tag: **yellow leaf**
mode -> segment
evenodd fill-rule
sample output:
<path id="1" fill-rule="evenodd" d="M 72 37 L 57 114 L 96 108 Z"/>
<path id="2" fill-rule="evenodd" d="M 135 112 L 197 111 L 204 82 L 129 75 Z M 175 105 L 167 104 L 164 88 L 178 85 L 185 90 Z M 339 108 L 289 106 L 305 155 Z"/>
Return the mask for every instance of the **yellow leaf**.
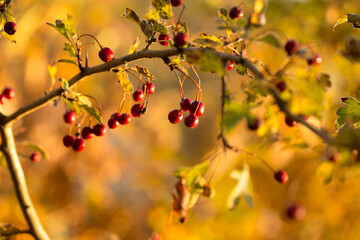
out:
<path id="1" fill-rule="evenodd" d="M 136 52 L 137 49 L 140 43 L 140 39 L 138 36 L 134 41 L 130 48 L 129 53 L 130 54 L 134 54 L 132 53 Z"/>
<path id="2" fill-rule="evenodd" d="M 119 70 L 116 74 L 120 83 L 122 85 L 125 94 L 131 94 L 133 91 L 133 87 L 126 72 L 119 68 L 120 72 Z"/>
<path id="3" fill-rule="evenodd" d="M 52 79 L 56 78 L 55 77 L 56 71 L 57 73 L 57 69 L 56 65 L 50 65 L 49 63 L 48 67 L 48 71 L 51 78 Z"/>

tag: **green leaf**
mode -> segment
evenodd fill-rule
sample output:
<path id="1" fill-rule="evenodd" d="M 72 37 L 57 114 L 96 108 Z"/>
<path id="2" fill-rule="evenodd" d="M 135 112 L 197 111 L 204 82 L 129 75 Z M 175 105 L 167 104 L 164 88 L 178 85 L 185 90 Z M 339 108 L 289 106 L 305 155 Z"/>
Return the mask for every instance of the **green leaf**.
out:
<path id="1" fill-rule="evenodd" d="M 69 92 L 69 85 L 68 81 L 64 78 L 60 78 L 59 80 L 61 83 L 62 88 L 67 92 Z"/>
<path id="2" fill-rule="evenodd" d="M 254 40 L 259 41 L 260 41 L 268 44 L 277 48 L 282 48 L 282 44 L 280 39 L 279 36 L 272 32 L 268 32 L 266 33 L 261 35 Z"/>
<path id="3" fill-rule="evenodd" d="M 157 21 L 153 20 L 148 20 L 152 25 L 153 31 L 155 31 L 163 34 L 168 35 L 168 31 L 166 27 Z"/>
<path id="4" fill-rule="evenodd" d="M 213 53 L 209 51 L 206 52 L 200 55 L 200 61 L 197 63 L 200 64 L 200 71 L 207 72 L 214 72 L 218 73 L 219 76 L 224 76 L 225 74 L 225 68 L 221 60 L 218 56 Z"/>
<path id="5" fill-rule="evenodd" d="M 102 123 L 102 119 L 99 111 L 96 109 L 92 107 L 90 107 L 84 104 L 80 104 L 82 105 L 78 105 L 82 108 L 87 111 L 90 115 L 91 116 L 95 118 L 99 123 Z"/>
<path id="6" fill-rule="evenodd" d="M 119 82 L 122 86 L 125 94 L 132 94 L 133 90 L 133 87 L 130 81 L 129 80 L 128 74 L 121 68 L 119 68 L 119 70 L 116 74 L 118 78 Z"/>
<path id="7" fill-rule="evenodd" d="M 148 13 L 146 15 L 146 19 L 149 20 L 153 20 L 157 22 L 160 20 L 160 16 L 159 14 L 154 8 L 150 7 L 150 9 Z"/>
<path id="8" fill-rule="evenodd" d="M 154 32 L 154 26 L 151 22 L 146 20 L 142 20 L 140 23 L 140 27 L 142 31 L 147 38 L 151 38 Z"/>
<path id="9" fill-rule="evenodd" d="M 213 47 L 222 46 L 223 44 L 218 38 L 214 36 L 209 34 L 201 33 L 200 36 L 201 37 L 196 39 L 193 41 L 201 45 L 209 47 Z"/>
<path id="10" fill-rule="evenodd" d="M 247 68 L 243 65 L 239 64 L 236 70 L 237 73 L 242 76 L 245 76 L 247 72 Z"/>
<path id="11" fill-rule="evenodd" d="M 231 131 L 238 123 L 240 121 L 244 118 L 251 118 L 251 114 L 250 109 L 248 104 L 245 103 L 241 104 L 232 102 L 230 103 L 225 105 L 225 115 L 223 120 L 220 124 L 225 128 L 225 132 L 227 133 Z"/>
<path id="12" fill-rule="evenodd" d="M 59 64 L 60 62 L 64 63 L 68 63 L 73 64 L 77 66 L 78 66 L 76 62 L 72 60 L 68 59 L 62 59 L 58 60 Z"/>
<path id="13" fill-rule="evenodd" d="M 338 18 L 337 21 L 333 27 L 333 31 L 338 25 L 345 23 L 345 22 L 349 22 L 352 23 L 355 28 L 360 28 L 360 15 L 352 14 L 347 14 Z"/>
<path id="14" fill-rule="evenodd" d="M 63 99 L 65 103 L 69 108 L 71 110 L 77 113 L 81 112 L 80 111 L 80 110 L 78 103 L 74 100 L 76 99 L 70 99 L 72 98 L 66 99 L 68 98 L 63 97 Z"/>
<path id="15" fill-rule="evenodd" d="M 19 143 L 21 144 L 32 149 L 37 152 L 41 154 L 44 159 L 48 159 L 48 155 L 44 149 L 40 146 L 34 143 L 27 141 L 23 141 Z"/>
<path id="16" fill-rule="evenodd" d="M 182 167 L 177 169 L 173 174 L 176 177 L 180 179 L 184 178 L 186 181 L 189 188 L 192 193 L 196 191 L 203 191 L 204 188 L 206 184 L 204 177 L 208 172 L 210 168 L 210 161 L 206 160 L 192 167 Z"/>
<path id="17" fill-rule="evenodd" d="M 140 24 L 141 20 L 138 16 L 132 9 L 128 8 L 126 8 L 126 14 L 121 15 L 128 19 L 138 24 Z"/>
<path id="18" fill-rule="evenodd" d="M 71 41 L 66 31 L 66 29 L 65 25 L 62 20 L 59 20 L 59 19 L 55 21 L 55 25 L 51 23 L 45 23 L 48 25 L 54 28 L 70 42 L 71 42 Z"/>
<path id="19" fill-rule="evenodd" d="M 151 0 L 152 5 L 156 10 L 158 12 L 160 17 L 164 19 L 171 19 L 172 15 L 172 9 L 170 4 L 170 0 Z"/>
<path id="20" fill-rule="evenodd" d="M 63 50 L 67 52 L 68 53 L 70 57 L 76 57 L 76 53 L 74 48 L 73 48 L 72 44 L 68 43 L 70 42 L 65 42 L 65 45 Z"/>
<path id="21" fill-rule="evenodd" d="M 218 13 L 218 17 L 223 20 L 226 21 L 230 20 L 229 15 L 228 17 L 227 9 L 223 8 L 221 8 L 216 12 Z"/>
<path id="22" fill-rule="evenodd" d="M 230 210 L 234 210 L 237 205 L 243 196 L 245 200 L 249 207 L 253 207 L 252 190 L 249 168 L 248 164 L 244 161 L 243 169 L 238 169 L 234 170 L 230 173 L 230 177 L 233 179 L 237 180 L 237 184 L 231 193 L 228 198 L 227 205 Z"/>
<path id="23" fill-rule="evenodd" d="M 74 39 L 78 38 L 77 37 L 76 32 L 74 25 L 74 20 L 72 16 L 68 14 L 67 13 L 67 17 L 65 21 L 64 20 L 65 28 L 67 32 L 70 36 L 71 37 Z"/>
<path id="24" fill-rule="evenodd" d="M 128 55 L 129 54 L 133 54 L 135 51 L 136 53 L 136 51 L 139 46 L 140 42 L 140 38 L 138 36 L 134 41 L 130 48 Z"/>
<path id="25" fill-rule="evenodd" d="M 347 123 L 354 124 L 360 122 L 360 103 L 356 98 L 350 97 L 344 97 L 340 99 L 347 105 L 349 106 L 345 107 L 340 107 L 336 112 L 336 114 L 340 117 L 336 120 L 335 125 L 335 130 L 336 130 L 340 129 L 343 125 Z"/>
<path id="26" fill-rule="evenodd" d="M 144 75 L 146 77 L 151 79 L 155 79 L 155 77 L 151 74 L 147 68 L 142 66 L 136 65 L 135 68 L 130 68 L 140 74 Z"/>

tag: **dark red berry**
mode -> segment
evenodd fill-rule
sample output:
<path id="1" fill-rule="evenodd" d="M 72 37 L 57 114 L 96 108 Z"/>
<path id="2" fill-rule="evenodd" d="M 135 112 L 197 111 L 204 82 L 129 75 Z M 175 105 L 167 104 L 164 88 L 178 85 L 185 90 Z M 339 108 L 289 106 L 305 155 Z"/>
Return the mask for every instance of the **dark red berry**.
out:
<path id="1" fill-rule="evenodd" d="M 285 90 L 287 86 L 286 82 L 284 81 L 280 81 L 276 83 L 276 86 L 279 91 L 280 92 L 286 91 Z"/>
<path id="2" fill-rule="evenodd" d="M 126 113 L 123 113 L 119 116 L 118 121 L 121 125 L 125 125 L 130 123 L 131 121 L 131 117 L 130 115 Z"/>
<path id="3" fill-rule="evenodd" d="M 290 127 L 294 127 L 297 123 L 297 122 L 288 116 L 285 116 L 285 121 L 286 125 L 288 125 Z"/>
<path id="4" fill-rule="evenodd" d="M 231 60 L 230 63 L 229 61 L 226 65 L 226 70 L 229 71 L 233 68 L 234 64 Z"/>
<path id="5" fill-rule="evenodd" d="M 249 129 L 254 131 L 258 129 L 259 128 L 261 124 L 261 120 L 258 118 L 250 118 L 252 119 L 248 119 L 247 124 L 247 125 Z"/>
<path id="6" fill-rule="evenodd" d="M 34 162 L 39 162 L 41 160 L 41 156 L 40 153 L 37 152 L 33 153 L 30 157 L 31 161 Z"/>
<path id="7" fill-rule="evenodd" d="M 4 30 L 7 34 L 11 35 L 14 35 L 17 29 L 17 27 L 16 23 L 12 22 L 8 22 L 7 23 L 6 22 L 4 26 Z"/>
<path id="8" fill-rule="evenodd" d="M 307 59 L 307 61 L 308 65 L 312 65 L 317 66 L 321 64 L 322 60 L 321 56 L 317 54 L 315 55 L 311 58 Z"/>
<path id="9" fill-rule="evenodd" d="M 180 32 L 181 33 L 176 34 L 174 38 L 174 46 L 177 47 L 181 47 L 183 46 L 188 42 L 189 38 L 189 37 L 186 33 Z"/>
<path id="10" fill-rule="evenodd" d="M 241 8 L 234 6 L 236 7 L 232 7 L 229 12 L 229 17 L 232 19 L 238 18 L 242 18 L 244 15 L 242 8 Z"/>
<path id="11" fill-rule="evenodd" d="M 69 124 L 71 124 L 75 122 L 76 120 L 76 113 L 70 110 L 71 111 L 67 111 L 64 115 L 63 117 L 65 122 Z"/>
<path id="12" fill-rule="evenodd" d="M 190 114 L 186 117 L 185 117 L 184 121 L 185 125 L 189 128 L 194 128 L 198 125 L 199 121 L 199 118 L 196 116 L 192 114 Z"/>
<path id="13" fill-rule="evenodd" d="M 279 170 L 274 174 L 274 178 L 279 182 L 283 184 L 287 182 L 288 180 L 288 174 L 284 171 Z"/>
<path id="14" fill-rule="evenodd" d="M 133 93 L 133 98 L 136 102 L 140 102 L 144 97 L 144 92 L 140 90 L 135 90 Z"/>
<path id="15" fill-rule="evenodd" d="M 171 0 L 171 4 L 172 6 L 177 7 L 181 5 L 181 3 L 182 5 L 184 0 Z"/>
<path id="16" fill-rule="evenodd" d="M 134 117 L 140 117 L 141 113 L 141 112 L 143 108 L 142 104 L 134 104 L 131 109 L 131 115 Z"/>
<path id="17" fill-rule="evenodd" d="M 297 41 L 295 40 L 291 40 L 287 41 L 285 45 L 285 49 L 288 55 L 291 56 L 289 55 L 293 55 L 297 52 L 298 48 L 298 44 L 299 45 Z"/>
<path id="18" fill-rule="evenodd" d="M 106 133 L 106 129 L 105 125 L 101 123 L 98 123 L 94 125 L 92 129 L 93 133 L 97 136 L 102 136 Z"/>
<path id="19" fill-rule="evenodd" d="M 100 50 L 98 54 L 100 59 L 105 62 L 108 62 L 114 58 L 113 56 L 113 52 L 110 48 L 106 47 Z"/>
<path id="20" fill-rule="evenodd" d="M 189 111 L 190 107 L 191 101 L 189 98 L 185 98 L 181 100 L 180 105 L 180 106 L 183 111 Z"/>
<path id="21" fill-rule="evenodd" d="M 304 206 L 299 204 L 298 204 L 290 206 L 287 210 L 287 215 L 289 219 L 296 220 L 303 220 L 306 216 L 306 210 Z"/>
<path id="22" fill-rule="evenodd" d="M 81 134 L 82 138 L 87 139 L 85 140 L 90 139 L 92 138 L 93 135 L 94 137 L 93 129 L 91 127 L 87 126 L 88 127 L 84 127 L 81 132 Z"/>
<path id="23" fill-rule="evenodd" d="M 199 117 L 199 116 L 203 115 L 204 111 L 204 104 L 202 102 L 196 101 L 192 101 L 190 105 L 189 111 L 191 115 L 192 114 L 193 114 Z M 196 111 L 196 115 L 195 113 Z"/>
<path id="24" fill-rule="evenodd" d="M 111 118 L 108 120 L 108 124 L 109 128 L 114 129 L 119 125 L 119 124 L 118 120 L 115 118 Z"/>
<path id="25" fill-rule="evenodd" d="M 75 136 L 69 135 L 65 135 L 63 138 L 63 143 L 66 147 L 70 147 L 74 144 L 75 138 Z"/>
<path id="26" fill-rule="evenodd" d="M 120 113 L 118 112 L 114 112 L 110 117 L 110 119 L 114 118 L 112 119 L 117 119 L 117 121 L 120 116 Z"/>
<path id="27" fill-rule="evenodd" d="M 339 152 L 338 151 L 334 151 L 332 152 L 328 155 L 328 159 L 332 162 L 336 163 L 340 161 L 341 156 Z"/>
<path id="28" fill-rule="evenodd" d="M 164 46 L 168 46 L 170 38 L 169 36 L 164 34 L 160 34 L 158 38 L 160 44 Z"/>
<path id="29" fill-rule="evenodd" d="M 145 92 L 150 95 L 154 93 L 155 89 L 155 84 L 154 84 L 151 82 L 147 82 L 147 83 L 143 85 L 142 90 L 143 88 L 143 92 Z"/>
<path id="30" fill-rule="evenodd" d="M 73 144 L 72 146 L 73 150 L 79 152 L 83 150 L 84 150 L 85 146 L 85 140 L 83 138 L 79 137 L 75 139 Z"/>
<path id="31" fill-rule="evenodd" d="M 4 104 L 7 100 L 7 97 L 5 95 L 1 94 L 0 97 L 0 104 Z"/>
<path id="32" fill-rule="evenodd" d="M 173 109 L 175 110 L 170 111 L 168 115 L 168 119 L 172 124 L 176 124 L 180 122 L 183 118 L 183 114 L 182 114 L 181 110 L 177 109 Z"/>
<path id="33" fill-rule="evenodd" d="M 15 90 L 12 88 L 5 88 L 2 93 L 2 95 L 3 95 L 8 99 L 14 99 L 15 97 Z"/>

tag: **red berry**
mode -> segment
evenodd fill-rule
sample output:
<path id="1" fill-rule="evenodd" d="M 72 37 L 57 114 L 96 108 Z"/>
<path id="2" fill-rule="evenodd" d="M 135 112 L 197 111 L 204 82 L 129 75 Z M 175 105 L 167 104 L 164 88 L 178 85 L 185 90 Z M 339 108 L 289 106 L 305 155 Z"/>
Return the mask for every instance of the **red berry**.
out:
<path id="1" fill-rule="evenodd" d="M 295 40 L 291 40 L 287 41 L 285 45 L 285 49 L 288 55 L 291 56 L 289 55 L 293 55 L 297 52 L 298 48 L 298 44 L 299 45 L 297 41 Z"/>
<path id="2" fill-rule="evenodd" d="M 168 35 L 164 34 L 160 34 L 158 38 L 160 44 L 164 46 L 168 46 L 169 43 L 167 42 L 171 39 L 170 38 Z"/>
<path id="3" fill-rule="evenodd" d="M 274 178 L 279 182 L 283 184 L 287 182 L 288 180 L 288 174 L 284 171 L 279 170 L 274 174 Z"/>
<path id="4" fill-rule="evenodd" d="M 83 150 L 84 150 L 85 146 L 85 140 L 83 138 L 79 137 L 75 139 L 73 144 L 72 146 L 73 150 L 79 152 Z"/>
<path id="5" fill-rule="evenodd" d="M 286 115 L 285 120 L 286 125 L 288 125 L 289 127 L 293 127 L 298 123 L 296 121 L 291 118 L 287 116 Z"/>
<path id="6" fill-rule="evenodd" d="M 185 125 L 189 128 L 194 128 L 198 125 L 199 121 L 199 118 L 196 116 L 192 114 L 190 114 L 186 117 L 185 117 L 184 121 Z"/>
<path id="7" fill-rule="evenodd" d="M 65 135 L 63 138 L 63 143 L 66 147 L 70 147 L 74 144 L 75 138 L 74 136 L 70 135 Z"/>
<path id="8" fill-rule="evenodd" d="M 174 38 L 174 46 L 177 47 L 181 47 L 183 46 L 188 42 L 189 38 L 189 37 L 186 33 L 180 32 L 181 33 L 176 34 Z"/>
<path id="9" fill-rule="evenodd" d="M 321 56 L 317 54 L 311 58 L 307 59 L 307 61 L 308 65 L 312 65 L 317 66 L 321 64 L 322 60 Z"/>
<path id="10" fill-rule="evenodd" d="M 110 117 L 111 120 L 113 118 L 118 120 L 119 116 L 120 118 L 120 113 L 118 112 L 114 112 Z"/>
<path id="11" fill-rule="evenodd" d="M 150 95 L 154 93 L 155 89 L 155 85 L 151 82 L 147 82 L 145 86 L 145 83 L 142 88 L 143 90 L 143 92 L 145 92 Z"/>
<path id="12" fill-rule="evenodd" d="M 4 26 L 4 30 L 7 34 L 11 35 L 14 35 L 17 29 L 17 27 L 16 23 L 12 22 L 8 22 L 7 23 L 6 22 Z"/>
<path id="13" fill-rule="evenodd" d="M 134 117 L 140 117 L 141 113 L 143 109 L 143 105 L 139 104 L 134 104 L 131 109 L 131 115 Z"/>
<path id="14" fill-rule="evenodd" d="M 82 130 L 81 134 L 82 138 L 87 139 L 91 139 L 94 134 L 92 128 L 88 126 L 86 128 L 85 126 Z"/>
<path id="15" fill-rule="evenodd" d="M 0 104 L 4 104 L 7 100 L 7 97 L 5 95 L 1 94 L 0 97 Z"/>
<path id="16" fill-rule="evenodd" d="M 189 111 L 191 115 L 192 114 L 193 114 L 199 117 L 199 116 L 203 115 L 204 111 L 204 104 L 202 102 L 196 101 L 192 101 L 190 105 Z M 196 110 L 196 115 L 195 113 Z"/>
<path id="17" fill-rule="evenodd" d="M 281 81 L 277 83 L 276 82 L 276 86 L 279 91 L 280 92 L 286 91 L 285 90 L 287 86 L 286 82 L 285 81 Z"/>
<path id="18" fill-rule="evenodd" d="M 168 115 L 168 119 L 172 124 L 176 124 L 180 122 L 183 118 L 183 114 L 182 114 L 181 110 L 177 109 L 173 109 L 175 110 L 170 111 Z"/>
<path id="19" fill-rule="evenodd" d="M 71 124 L 75 122 L 76 120 L 76 113 L 70 110 L 71 111 L 67 111 L 64 115 L 63 117 L 65 122 L 69 124 Z"/>
<path id="20" fill-rule="evenodd" d="M 39 162 L 41 160 L 41 156 L 40 153 L 37 152 L 33 153 L 30 157 L 31 161 L 34 162 Z"/>
<path id="21" fill-rule="evenodd" d="M 11 99 L 15 98 L 15 90 L 12 88 L 5 88 L 2 93 L 2 95 L 4 95 L 7 99 Z"/>
<path id="22" fill-rule="evenodd" d="M 171 4 L 172 6 L 177 7 L 181 5 L 181 3 L 182 5 L 184 0 L 171 0 Z"/>
<path id="23" fill-rule="evenodd" d="M 140 90 L 137 90 L 133 92 L 133 98 L 136 102 L 140 102 L 144 97 L 144 92 Z"/>
<path id="24" fill-rule="evenodd" d="M 229 61 L 226 65 L 226 70 L 229 71 L 233 68 L 234 64 L 231 60 L 230 63 Z"/>
<path id="25" fill-rule="evenodd" d="M 109 128 L 114 129 L 119 125 L 119 123 L 116 118 L 111 118 L 108 120 L 108 124 Z"/>
<path id="26" fill-rule="evenodd" d="M 114 58 L 113 56 L 113 52 L 110 48 L 106 47 L 100 50 L 98 54 L 100 59 L 105 62 L 108 62 Z"/>
<path id="27" fill-rule="evenodd" d="M 180 106 L 183 111 L 189 111 L 190 107 L 191 101 L 189 98 L 185 98 L 181 100 L 180 105 Z"/>
<path id="28" fill-rule="evenodd" d="M 258 129 L 259 128 L 261 124 L 261 120 L 258 118 L 250 118 L 252 119 L 248 119 L 247 124 L 247 125 L 249 129 L 254 131 Z"/>
<path id="29" fill-rule="evenodd" d="M 95 135 L 98 136 L 102 136 L 106 133 L 106 129 L 105 125 L 101 123 L 98 123 L 94 125 L 92 130 Z"/>
<path id="30" fill-rule="evenodd" d="M 232 19 L 238 18 L 242 18 L 244 15 L 242 8 L 241 8 L 234 6 L 236 7 L 232 7 L 229 12 L 229 17 Z"/>
<path id="31" fill-rule="evenodd" d="M 130 123 L 131 121 L 131 117 L 130 115 L 126 113 L 123 113 L 119 116 L 118 121 L 121 125 L 126 125 Z"/>
<path id="32" fill-rule="evenodd" d="M 329 153 L 328 159 L 332 162 L 336 163 L 340 161 L 341 156 L 339 152 L 337 151 L 333 151 L 330 155 Z"/>
<path id="33" fill-rule="evenodd" d="M 289 219 L 296 220 L 303 220 L 306 216 L 306 210 L 303 205 L 298 204 L 290 206 L 287 210 L 287 215 Z"/>

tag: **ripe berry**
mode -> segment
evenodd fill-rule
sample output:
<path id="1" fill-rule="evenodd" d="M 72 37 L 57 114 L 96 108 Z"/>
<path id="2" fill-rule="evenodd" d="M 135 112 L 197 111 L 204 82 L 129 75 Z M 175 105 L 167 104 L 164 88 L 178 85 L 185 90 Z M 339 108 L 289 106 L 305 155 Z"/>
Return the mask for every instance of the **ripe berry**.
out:
<path id="1" fill-rule="evenodd" d="M 73 144 L 72 146 L 73 150 L 79 152 L 83 150 L 84 150 L 85 146 L 85 140 L 83 138 L 79 137 L 75 139 Z"/>
<path id="2" fill-rule="evenodd" d="M 126 113 L 122 113 L 117 120 L 118 120 L 118 121 L 121 125 L 125 125 L 130 123 L 131 121 L 131 117 L 130 115 Z"/>
<path id="3" fill-rule="evenodd" d="M 0 97 L 0 104 L 4 104 L 5 103 L 7 99 L 5 95 L 1 94 Z"/>
<path id="4" fill-rule="evenodd" d="M 71 111 L 67 111 L 64 115 L 63 117 L 65 122 L 69 124 L 71 124 L 75 122 L 76 118 L 76 113 L 70 110 Z"/>
<path id="5" fill-rule="evenodd" d="M 113 52 L 110 48 L 106 47 L 100 50 L 98 54 L 100 59 L 105 62 L 108 62 L 114 58 L 113 56 Z"/>
<path id="6" fill-rule="evenodd" d="M 120 113 L 118 112 L 114 112 L 110 117 L 111 120 L 113 118 L 118 120 L 119 116 L 120 118 Z"/>
<path id="7" fill-rule="evenodd" d="M 289 127 L 293 127 L 298 123 L 296 121 L 291 118 L 287 116 L 286 115 L 285 120 L 286 125 L 288 125 Z"/>
<path id="8" fill-rule="evenodd" d="M 180 32 L 181 33 L 176 34 L 174 38 L 174 46 L 177 47 L 181 47 L 183 46 L 188 42 L 189 38 L 189 37 L 186 33 Z"/>
<path id="9" fill-rule="evenodd" d="M 141 104 L 134 104 L 131 109 L 131 115 L 134 117 L 140 117 L 142 109 L 143 109 L 143 105 Z"/>
<path id="10" fill-rule="evenodd" d="M 276 82 L 276 86 L 279 91 L 280 92 L 286 91 L 285 90 L 287 86 L 286 82 L 285 81 L 281 81 L 277 83 Z"/>
<path id="11" fill-rule="evenodd" d="M 287 210 L 287 215 L 289 219 L 296 220 L 303 220 L 306 216 L 306 210 L 304 206 L 299 204 L 298 204 L 290 206 Z"/>
<path id="12" fill-rule="evenodd" d="M 82 138 L 87 139 L 91 139 L 94 134 L 92 128 L 88 126 L 86 127 L 84 127 L 81 132 L 81 134 Z"/>
<path id="13" fill-rule="evenodd" d="M 133 93 L 133 98 L 136 102 L 140 102 L 144 97 L 144 92 L 140 90 L 135 90 Z"/>
<path id="14" fill-rule="evenodd" d="M 143 92 L 145 92 L 150 95 L 154 93 L 155 89 L 155 85 L 151 82 L 147 82 L 145 86 L 145 83 L 142 88 L 143 90 Z"/>
<path id="15" fill-rule="evenodd" d="M 63 138 L 63 143 L 66 147 L 70 147 L 74 144 L 75 138 L 74 136 L 70 135 L 65 135 Z"/>
<path id="16" fill-rule="evenodd" d="M 307 61 L 308 65 L 312 65 L 317 66 L 321 64 L 322 60 L 321 56 L 317 54 L 315 55 L 311 58 L 307 59 Z"/>
<path id="17" fill-rule="evenodd" d="M 7 99 L 11 99 L 15 98 L 15 90 L 12 88 L 5 88 L 2 93 L 2 95 L 4 95 Z"/>
<path id="18" fill-rule="evenodd" d="M 191 101 L 189 98 L 185 98 L 181 100 L 180 104 L 181 110 L 185 111 L 189 111 L 190 107 Z"/>
<path id="19" fill-rule="evenodd" d="M 171 4 L 172 6 L 177 7 L 181 5 L 181 3 L 182 5 L 184 0 L 171 0 Z"/>
<path id="20" fill-rule="evenodd" d="M 297 41 L 295 40 L 291 40 L 287 41 L 285 45 L 285 49 L 287 53 L 289 56 L 293 55 L 297 52 L 298 46 L 299 45 Z"/>
<path id="21" fill-rule="evenodd" d="M 229 61 L 226 65 L 226 70 L 229 71 L 233 68 L 234 64 L 231 60 L 230 63 Z"/>
<path id="22" fill-rule="evenodd" d="M 185 117 L 184 121 L 185 125 L 189 128 L 194 128 L 198 125 L 199 121 L 199 118 L 196 116 L 192 114 L 190 114 L 186 117 Z"/>
<path id="23" fill-rule="evenodd" d="M 118 120 L 115 118 L 111 118 L 108 120 L 108 124 L 109 128 L 114 129 L 119 125 L 119 124 Z"/>
<path id="24" fill-rule="evenodd" d="M 191 115 L 192 114 L 193 114 L 199 117 L 199 116 L 203 115 L 204 111 L 204 104 L 202 102 L 196 101 L 192 101 L 190 105 L 189 111 Z M 196 115 L 195 113 L 196 110 Z"/>
<path id="25" fill-rule="evenodd" d="M 236 7 L 232 7 L 229 12 L 229 17 L 232 19 L 238 18 L 242 18 L 244 15 L 242 8 Z"/>
<path id="26" fill-rule="evenodd" d="M 160 34 L 158 38 L 160 44 L 164 46 L 168 46 L 169 43 L 167 42 L 171 39 L 170 38 L 169 36 L 164 34 Z"/>
<path id="27" fill-rule="evenodd" d="M 7 23 L 6 22 L 4 26 L 4 30 L 7 34 L 11 35 L 14 35 L 17 29 L 17 27 L 16 23 L 12 22 L 8 22 Z"/>
<path id="28" fill-rule="evenodd" d="M 328 155 L 328 159 L 332 162 L 336 163 L 340 161 L 341 156 L 339 152 L 338 151 L 334 151 Z"/>
<path id="29" fill-rule="evenodd" d="M 259 128 L 261 124 L 261 120 L 258 118 L 251 118 L 253 119 L 248 119 L 247 124 L 247 125 L 249 129 L 254 131 L 258 129 Z"/>
<path id="30" fill-rule="evenodd" d="M 288 174 L 284 171 L 279 170 L 274 174 L 274 178 L 279 182 L 283 184 L 287 182 L 288 180 Z"/>
<path id="31" fill-rule="evenodd" d="M 180 122 L 183 118 L 183 114 L 180 109 L 175 109 L 171 111 L 170 111 L 168 115 L 168 119 L 172 124 L 176 124 Z"/>
<path id="32" fill-rule="evenodd" d="M 39 162 L 41 160 L 41 156 L 40 153 L 37 152 L 33 153 L 30 157 L 31 161 L 34 162 Z"/>
<path id="33" fill-rule="evenodd" d="M 98 136 L 102 136 L 106 133 L 106 129 L 105 125 L 101 123 L 98 123 L 94 125 L 92 130 L 95 135 Z"/>

